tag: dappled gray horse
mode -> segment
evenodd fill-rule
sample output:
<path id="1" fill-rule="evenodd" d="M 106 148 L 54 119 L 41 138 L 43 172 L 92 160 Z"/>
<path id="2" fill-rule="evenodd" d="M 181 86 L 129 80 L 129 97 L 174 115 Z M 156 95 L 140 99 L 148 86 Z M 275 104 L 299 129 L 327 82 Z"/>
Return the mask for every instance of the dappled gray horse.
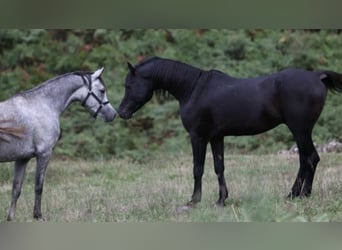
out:
<path id="1" fill-rule="evenodd" d="M 20 194 L 27 163 L 31 158 L 35 157 L 37 161 L 35 179 L 35 198 L 33 216 L 36 219 L 42 219 L 41 206 L 41 201 L 45 172 L 53 150 L 61 135 L 59 118 L 63 112 L 72 102 L 79 101 L 88 108 L 93 117 L 99 117 L 106 122 L 112 121 L 116 117 L 116 112 L 108 100 L 106 94 L 106 88 L 100 76 L 103 71 L 103 67 L 93 73 L 89 72 L 75 72 L 55 77 L 30 90 L 15 95 L 7 100 L 0 103 L 0 161 L 4 162 L 15 161 L 15 166 L 12 193 L 12 200 L 8 213 L 7 220 L 11 220 L 15 217 L 16 204 Z"/>

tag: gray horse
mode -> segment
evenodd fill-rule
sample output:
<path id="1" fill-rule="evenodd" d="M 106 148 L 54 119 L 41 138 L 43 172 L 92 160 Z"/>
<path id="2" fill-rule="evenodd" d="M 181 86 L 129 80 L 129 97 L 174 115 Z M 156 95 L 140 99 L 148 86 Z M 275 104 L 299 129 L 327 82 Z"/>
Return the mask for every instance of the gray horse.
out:
<path id="1" fill-rule="evenodd" d="M 115 119 L 116 112 L 108 100 L 106 94 L 106 88 L 103 81 L 100 77 L 104 69 L 102 68 L 94 72 L 74 72 L 58 76 L 45 82 L 30 90 L 22 92 L 0 103 L 0 161 L 3 162 L 15 161 L 15 165 L 12 192 L 12 199 L 7 218 L 8 221 L 12 220 L 15 215 L 17 201 L 20 195 L 23 179 L 28 161 L 35 156 L 37 162 L 36 166 L 35 183 L 35 200 L 34 204 L 33 217 L 38 220 L 42 220 L 41 205 L 41 199 L 45 174 L 53 149 L 61 135 L 59 118 L 63 112 L 72 102 L 79 101 L 88 108 L 93 117 L 99 117 L 107 123 Z"/>

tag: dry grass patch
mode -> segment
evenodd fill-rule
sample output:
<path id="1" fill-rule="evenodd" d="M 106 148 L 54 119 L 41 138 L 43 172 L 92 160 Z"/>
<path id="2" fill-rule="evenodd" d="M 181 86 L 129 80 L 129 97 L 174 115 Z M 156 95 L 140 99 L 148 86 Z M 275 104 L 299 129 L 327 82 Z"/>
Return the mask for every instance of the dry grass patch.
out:
<path id="1" fill-rule="evenodd" d="M 313 196 L 308 199 L 286 200 L 286 196 L 290 190 L 298 170 L 298 156 L 270 155 L 227 155 L 225 160 L 226 168 L 226 176 L 230 195 L 224 208 L 215 207 L 214 203 L 218 197 L 218 186 L 210 154 L 207 155 L 206 167 L 203 179 L 203 193 L 202 202 L 194 209 L 181 213 L 178 208 L 186 203 L 190 198 L 193 186 L 192 171 L 192 159 L 190 155 L 160 155 L 156 158 L 141 163 L 126 159 L 113 159 L 109 161 L 69 161 L 53 160 L 48 169 L 44 190 L 42 204 L 43 214 L 48 221 L 89 221 L 93 222 L 148 221 L 340 221 L 342 217 L 342 186 L 341 182 L 342 176 L 341 166 L 342 154 L 322 154 L 322 159 L 318 167 L 313 189 Z M 32 221 L 34 163 L 33 161 L 29 167 L 17 209 L 16 221 Z M 5 219 L 10 200 L 12 175 L 12 164 L 3 164 L 0 169 L 0 200 L 1 206 L 0 217 Z"/>

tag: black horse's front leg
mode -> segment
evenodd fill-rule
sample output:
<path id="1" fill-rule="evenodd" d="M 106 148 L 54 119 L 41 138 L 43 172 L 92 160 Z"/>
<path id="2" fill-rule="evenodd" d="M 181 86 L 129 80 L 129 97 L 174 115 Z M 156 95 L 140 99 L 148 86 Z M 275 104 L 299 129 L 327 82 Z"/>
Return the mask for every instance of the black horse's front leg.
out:
<path id="1" fill-rule="evenodd" d="M 216 203 L 219 206 L 224 206 L 225 204 L 225 200 L 228 196 L 228 190 L 226 184 L 224 173 L 224 149 L 223 143 L 224 141 L 223 137 L 219 137 L 221 138 L 216 138 L 211 140 L 210 142 L 213 155 L 215 172 L 217 176 L 218 180 L 219 188 L 219 198 Z"/>
<path id="2" fill-rule="evenodd" d="M 202 178 L 204 170 L 204 166 L 206 150 L 208 142 L 204 139 L 200 137 L 196 136 L 191 136 L 191 141 L 193 153 L 193 167 L 194 185 L 194 189 L 191 200 L 187 205 L 191 207 L 195 205 L 197 203 L 201 201 L 202 189 Z"/>

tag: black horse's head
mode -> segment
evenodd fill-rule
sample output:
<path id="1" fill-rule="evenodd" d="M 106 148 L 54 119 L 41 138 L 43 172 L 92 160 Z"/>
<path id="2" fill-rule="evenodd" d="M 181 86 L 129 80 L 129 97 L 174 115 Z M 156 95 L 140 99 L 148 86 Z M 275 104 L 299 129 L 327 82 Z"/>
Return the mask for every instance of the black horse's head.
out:
<path id="1" fill-rule="evenodd" d="M 153 83 L 151 77 L 145 76 L 137 71 L 135 67 L 128 63 L 129 72 L 126 77 L 125 84 L 125 94 L 123 99 L 120 104 L 118 111 L 120 117 L 124 119 L 128 119 L 147 102 L 152 98 L 153 94 Z"/>

